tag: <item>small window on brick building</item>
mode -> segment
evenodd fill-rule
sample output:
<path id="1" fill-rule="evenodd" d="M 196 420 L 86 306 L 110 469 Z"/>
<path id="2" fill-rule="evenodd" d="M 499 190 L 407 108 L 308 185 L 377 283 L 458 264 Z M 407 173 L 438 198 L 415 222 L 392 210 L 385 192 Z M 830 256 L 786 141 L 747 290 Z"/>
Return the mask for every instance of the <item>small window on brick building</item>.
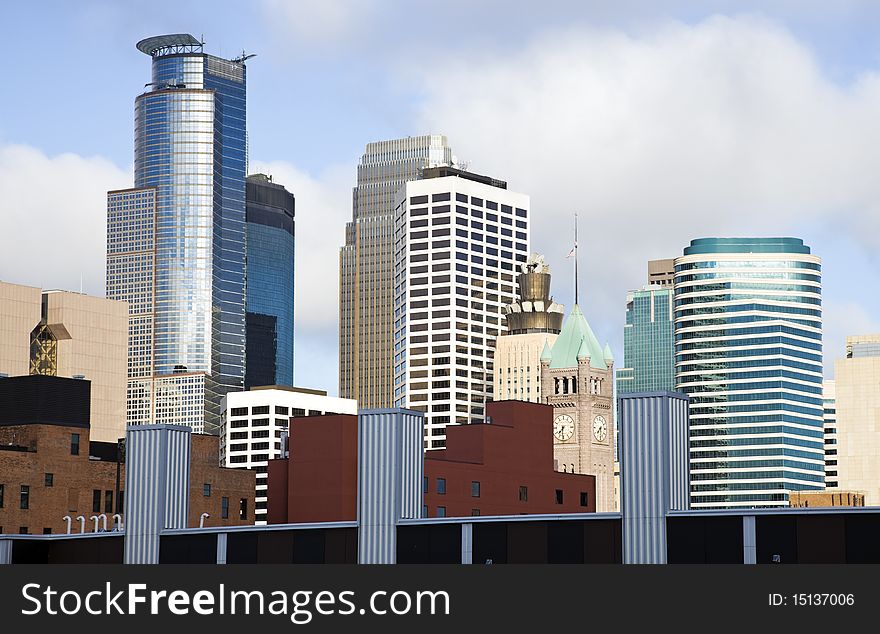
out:
<path id="1" fill-rule="evenodd" d="M 101 490 L 93 490 L 93 497 L 92 512 L 99 513 L 101 509 Z"/>
<path id="2" fill-rule="evenodd" d="M 239 520 L 247 520 L 248 516 L 248 502 L 247 498 L 240 498 L 240 505 Z"/>
<path id="3" fill-rule="evenodd" d="M 113 491 L 106 490 L 104 496 L 104 513 L 113 513 L 113 499 L 114 495 Z"/>
<path id="4" fill-rule="evenodd" d="M 21 485 L 20 496 L 20 509 L 29 509 L 29 485 Z"/>
<path id="5" fill-rule="evenodd" d="M 211 484 L 209 483 L 204 483 L 203 486 L 203 496 L 206 497 L 210 497 L 211 495 Z"/>
<path id="6" fill-rule="evenodd" d="M 437 481 L 437 494 L 445 494 L 446 492 L 446 479 L 444 478 L 438 478 Z"/>
<path id="7" fill-rule="evenodd" d="M 4 485 L 0 483 L 0 508 L 3 508 L 4 504 Z"/>
<path id="8" fill-rule="evenodd" d="M 54 483 L 54 475 L 51 473 L 45 473 L 44 478 L 44 482 L 46 487 L 52 487 Z"/>
<path id="9" fill-rule="evenodd" d="M 480 509 L 476 508 L 474 508 L 473 510 L 472 508 L 471 515 L 474 516 L 480 516 Z"/>
<path id="10" fill-rule="evenodd" d="M 588 493 L 586 492 L 580 492 L 580 506 L 585 507 L 589 506 L 588 505 Z"/>
<path id="11" fill-rule="evenodd" d="M 526 486 L 520 486 L 519 489 L 519 500 L 525 502 L 529 501 L 528 500 L 528 487 Z"/>
<path id="12" fill-rule="evenodd" d="M 437 509 L 437 517 L 446 517 L 446 507 L 444 506 L 438 506 Z"/>
<path id="13" fill-rule="evenodd" d="M 43 534 L 45 535 L 52 534 L 52 528 L 50 527 L 44 527 L 43 530 Z"/>
<path id="14" fill-rule="evenodd" d="M 429 483 L 429 477 L 424 475 L 423 480 L 423 492 L 427 494 Z"/>
<path id="15" fill-rule="evenodd" d="M 19 529 L 19 534 L 23 534 L 24 535 L 29 534 L 27 526 L 21 526 Z"/>
<path id="16" fill-rule="evenodd" d="M 555 500 L 556 504 L 563 504 L 564 498 L 563 494 L 563 490 L 559 489 L 555 489 Z"/>
<path id="17" fill-rule="evenodd" d="M 76 433 L 71 434 L 70 447 L 70 455 L 79 455 L 80 443 L 80 434 Z"/>
<path id="18" fill-rule="evenodd" d="M 229 519 L 229 497 L 221 497 L 221 519 Z"/>
<path id="19" fill-rule="evenodd" d="M 472 481 L 471 486 L 471 496 L 476 498 L 480 498 L 480 481 Z"/>

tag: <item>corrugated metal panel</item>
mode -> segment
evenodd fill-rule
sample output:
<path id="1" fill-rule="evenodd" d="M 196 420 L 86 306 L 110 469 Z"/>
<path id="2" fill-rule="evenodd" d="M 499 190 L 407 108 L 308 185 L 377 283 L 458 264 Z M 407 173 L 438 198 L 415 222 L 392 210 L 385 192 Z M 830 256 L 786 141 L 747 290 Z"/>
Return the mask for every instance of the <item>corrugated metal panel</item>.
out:
<path id="1" fill-rule="evenodd" d="M 5 564 L 11 564 L 12 558 L 12 541 L 8 539 L 3 539 L 5 540 L 0 540 L 0 565 Z"/>
<path id="2" fill-rule="evenodd" d="M 666 513 L 671 509 L 686 508 L 689 493 L 688 476 L 687 398 L 677 393 L 659 392 L 624 395 L 620 400 L 621 507 L 623 512 L 624 563 L 666 563 Z"/>
<path id="3" fill-rule="evenodd" d="M 125 534 L 125 563 L 159 563 L 159 535 L 164 528 L 185 528 L 189 503 L 189 480 L 191 439 L 189 427 L 168 425 L 141 425 L 128 427 L 126 434 Z"/>
<path id="4" fill-rule="evenodd" d="M 359 540 L 358 563 L 394 563 L 396 556 L 396 522 L 402 518 L 419 518 L 422 510 L 423 447 L 424 419 L 421 413 L 399 409 L 365 410 L 359 413 L 358 438 L 358 506 Z"/>

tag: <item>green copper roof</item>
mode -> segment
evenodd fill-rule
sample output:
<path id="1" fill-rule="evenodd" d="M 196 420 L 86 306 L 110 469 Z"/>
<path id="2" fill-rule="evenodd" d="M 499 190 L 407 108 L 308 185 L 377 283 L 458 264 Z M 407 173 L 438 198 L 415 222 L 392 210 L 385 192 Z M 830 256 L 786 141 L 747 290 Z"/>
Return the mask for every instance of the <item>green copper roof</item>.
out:
<path id="1" fill-rule="evenodd" d="M 604 358 L 607 363 L 613 363 L 613 356 L 612 351 L 610 345 L 607 341 L 604 350 Z"/>
<path id="2" fill-rule="evenodd" d="M 549 345 L 548 341 L 545 337 L 544 346 L 540 358 L 541 361 L 550 361 L 552 358 L 551 349 Z"/>
<path id="3" fill-rule="evenodd" d="M 607 369 L 604 352 L 578 305 L 575 305 L 564 324 L 560 333 L 550 352 L 551 358 L 550 368 L 569 368 L 578 366 L 578 356 L 590 356 L 590 366 L 597 369 Z M 545 351 L 542 355 L 542 360 L 547 351 L 545 345 Z"/>

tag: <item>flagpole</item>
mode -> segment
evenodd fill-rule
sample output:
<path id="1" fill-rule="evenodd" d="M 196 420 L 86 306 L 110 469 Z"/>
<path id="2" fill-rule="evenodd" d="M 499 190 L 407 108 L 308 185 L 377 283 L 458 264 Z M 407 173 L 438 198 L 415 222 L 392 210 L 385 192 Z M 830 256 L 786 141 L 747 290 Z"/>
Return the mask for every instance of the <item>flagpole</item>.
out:
<path id="1" fill-rule="evenodd" d="M 574 288 L 574 302 L 576 306 L 578 303 L 578 216 L 575 211 L 574 218 Z"/>

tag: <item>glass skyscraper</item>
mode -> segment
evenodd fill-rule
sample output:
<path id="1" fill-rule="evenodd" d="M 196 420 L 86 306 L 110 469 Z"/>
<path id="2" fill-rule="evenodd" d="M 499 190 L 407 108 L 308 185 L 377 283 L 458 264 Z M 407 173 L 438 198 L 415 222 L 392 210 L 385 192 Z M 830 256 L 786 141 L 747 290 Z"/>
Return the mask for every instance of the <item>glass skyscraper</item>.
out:
<path id="1" fill-rule="evenodd" d="M 789 491 L 824 488 L 821 261 L 801 240 L 793 238 L 707 238 L 694 240 L 675 261 L 674 313 L 676 389 L 689 394 L 691 508 L 787 506 Z"/>
<path id="2" fill-rule="evenodd" d="M 673 293 L 671 288 L 652 287 L 628 293 L 624 334 L 624 367 L 617 371 L 617 393 L 660 391 L 674 391 L 675 385 L 672 307 Z"/>
<path id="3" fill-rule="evenodd" d="M 295 238 L 295 198 L 282 185 L 274 183 L 269 176 L 259 174 L 248 176 L 246 190 L 247 244 L 246 361 L 245 390 L 257 386 L 277 385 L 293 386 L 294 340 L 294 260 Z"/>
<path id="4" fill-rule="evenodd" d="M 228 390 L 243 389 L 245 370 L 245 268 L 246 74 L 244 58 L 228 60 L 202 53 L 202 42 L 187 34 L 150 37 L 138 43 L 138 49 L 152 57 L 152 80 L 135 101 L 135 189 L 108 193 L 107 297 L 131 301 L 128 424 L 155 422 L 189 424 L 197 431 L 216 433 L 220 416 L 220 400 Z"/>
<path id="5" fill-rule="evenodd" d="M 394 234 L 395 197 L 406 182 L 418 179 L 423 168 L 453 164 L 453 155 L 444 135 L 424 135 L 367 144 L 358 168 L 357 186 L 353 190 L 352 202 L 353 208 L 352 221 L 346 225 L 345 245 L 340 249 L 339 322 L 339 396 L 356 400 L 361 408 L 391 407 L 393 399 L 393 372 Z"/>

